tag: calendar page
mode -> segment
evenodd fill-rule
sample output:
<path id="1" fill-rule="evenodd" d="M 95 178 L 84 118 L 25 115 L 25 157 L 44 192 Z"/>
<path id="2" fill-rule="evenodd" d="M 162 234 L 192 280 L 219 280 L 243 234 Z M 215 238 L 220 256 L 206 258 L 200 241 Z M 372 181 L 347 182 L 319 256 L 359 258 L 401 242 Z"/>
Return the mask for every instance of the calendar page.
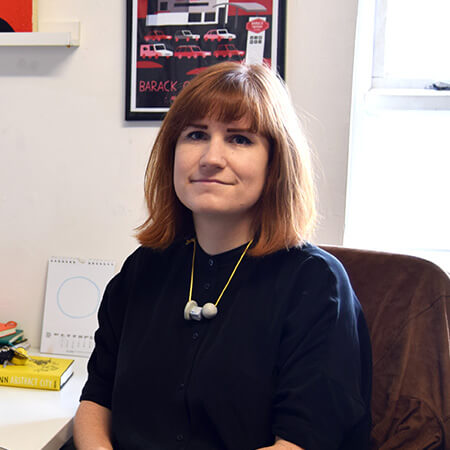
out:
<path id="1" fill-rule="evenodd" d="M 63 258 L 53 257 L 49 259 L 40 352 L 81 356 L 89 356 L 94 346 L 94 333 L 98 326 L 97 313 L 106 285 L 113 276 L 115 269 L 115 263 L 111 261 L 97 260 L 92 259 L 84 261 L 74 258 Z"/>

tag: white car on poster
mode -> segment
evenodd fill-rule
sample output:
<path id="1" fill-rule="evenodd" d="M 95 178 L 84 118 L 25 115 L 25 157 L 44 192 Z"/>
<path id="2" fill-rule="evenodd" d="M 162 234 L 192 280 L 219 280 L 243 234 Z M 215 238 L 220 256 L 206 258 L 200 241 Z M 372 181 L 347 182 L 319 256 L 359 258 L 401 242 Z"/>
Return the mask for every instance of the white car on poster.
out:
<path id="1" fill-rule="evenodd" d="M 172 56 L 173 52 L 165 47 L 165 44 L 159 43 L 157 44 L 144 44 L 140 46 L 140 57 L 145 59 L 146 58 L 154 58 L 156 59 L 160 57 L 164 57 L 168 58 Z"/>
<path id="2" fill-rule="evenodd" d="M 215 40 L 219 41 L 224 40 L 228 40 L 230 41 L 236 38 L 235 34 L 231 33 L 226 29 L 212 29 L 207 32 L 202 38 L 206 41 L 210 40 L 211 41 Z"/>
<path id="3" fill-rule="evenodd" d="M 186 40 L 186 42 L 189 42 L 190 40 L 197 41 L 200 39 L 200 35 L 196 34 L 191 34 L 193 33 L 189 30 L 177 30 L 175 34 L 174 38 L 177 43 L 180 40 Z"/>

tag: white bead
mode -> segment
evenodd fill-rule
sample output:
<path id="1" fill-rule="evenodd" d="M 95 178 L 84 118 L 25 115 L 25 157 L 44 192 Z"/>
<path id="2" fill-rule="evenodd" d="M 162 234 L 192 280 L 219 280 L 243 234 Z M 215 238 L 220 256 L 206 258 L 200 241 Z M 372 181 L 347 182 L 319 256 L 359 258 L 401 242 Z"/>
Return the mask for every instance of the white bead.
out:
<path id="1" fill-rule="evenodd" d="M 194 306 L 190 311 L 190 318 L 197 321 L 201 321 L 202 319 L 202 307 L 196 306 Z"/>
<path id="2" fill-rule="evenodd" d="M 190 313 L 193 308 L 197 306 L 198 306 L 197 302 L 193 300 L 191 300 L 186 303 L 184 311 L 184 319 L 186 320 L 190 320 Z"/>
<path id="3" fill-rule="evenodd" d="M 206 303 L 202 308 L 202 314 L 206 319 L 210 319 L 216 316 L 217 314 L 217 308 L 214 304 L 210 303 Z"/>

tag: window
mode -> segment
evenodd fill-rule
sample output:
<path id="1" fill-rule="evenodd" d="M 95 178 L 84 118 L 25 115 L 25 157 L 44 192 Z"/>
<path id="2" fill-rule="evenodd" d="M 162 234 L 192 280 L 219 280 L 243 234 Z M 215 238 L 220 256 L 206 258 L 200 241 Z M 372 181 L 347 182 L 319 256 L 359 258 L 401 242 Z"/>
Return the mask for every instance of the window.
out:
<path id="1" fill-rule="evenodd" d="M 447 24 L 450 8 L 449 0 L 360 0 L 355 53 L 350 147 L 344 244 L 348 246 L 370 248 L 412 254 L 430 259 L 450 271 L 450 136 L 448 131 L 450 122 L 450 91 L 437 89 L 450 81 L 450 29 Z"/>
<path id="2" fill-rule="evenodd" d="M 161 11 L 167 11 L 168 9 L 168 2 L 166 1 L 161 1 L 159 5 L 160 12 Z"/>
<path id="3" fill-rule="evenodd" d="M 216 13 L 214 12 L 207 12 L 206 14 L 205 12 L 205 17 L 204 21 L 207 22 L 215 22 L 216 20 Z"/>
<path id="4" fill-rule="evenodd" d="M 209 3 L 207 2 L 177 2 L 176 4 L 175 2 L 175 7 L 180 7 L 203 6 L 209 6 Z"/>
<path id="5" fill-rule="evenodd" d="M 450 80 L 450 60 L 448 56 L 450 49 L 450 27 L 448 27 L 448 18 L 450 14 L 450 2 L 446 0 L 379 0 L 376 5 L 376 30 L 374 50 L 373 87 L 390 87 L 425 88 L 436 81 Z"/>
<path id="6" fill-rule="evenodd" d="M 201 13 L 189 13 L 188 17 L 188 21 L 189 23 L 194 22 L 201 22 Z"/>

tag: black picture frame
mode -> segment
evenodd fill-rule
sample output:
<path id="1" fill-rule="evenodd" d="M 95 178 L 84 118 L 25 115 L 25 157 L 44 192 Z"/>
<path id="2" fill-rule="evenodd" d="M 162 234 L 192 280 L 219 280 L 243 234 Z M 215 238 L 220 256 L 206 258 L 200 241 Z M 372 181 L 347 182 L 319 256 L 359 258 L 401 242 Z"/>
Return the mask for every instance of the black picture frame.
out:
<path id="1" fill-rule="evenodd" d="M 263 61 L 278 71 L 281 76 L 285 78 L 286 9 L 286 0 L 246 0 L 242 1 L 206 0 L 199 2 L 195 0 L 184 2 L 177 0 L 127 0 L 126 79 L 126 106 L 125 117 L 126 121 L 141 120 L 162 120 L 173 100 L 184 84 L 205 67 L 226 60 L 232 60 L 258 63 Z"/>

